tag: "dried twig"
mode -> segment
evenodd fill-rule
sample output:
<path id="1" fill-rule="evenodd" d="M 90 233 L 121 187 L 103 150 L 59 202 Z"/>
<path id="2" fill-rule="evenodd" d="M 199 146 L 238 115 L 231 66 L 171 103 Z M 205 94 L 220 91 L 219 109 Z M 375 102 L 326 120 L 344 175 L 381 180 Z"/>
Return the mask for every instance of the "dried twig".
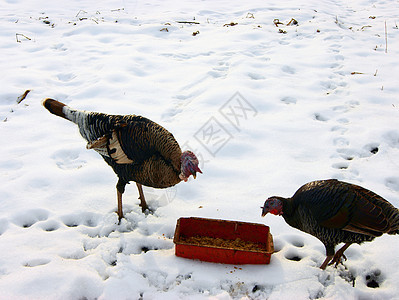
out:
<path id="1" fill-rule="evenodd" d="M 87 14 L 87 12 L 83 10 L 79 10 L 79 11 L 76 16 L 77 17 L 82 13 Z"/>
<path id="2" fill-rule="evenodd" d="M 231 23 L 225 24 L 224 23 L 223 27 L 228 27 L 238 25 L 238 23 L 232 22 Z"/>
<path id="3" fill-rule="evenodd" d="M 194 21 L 176 21 L 177 23 L 184 24 L 197 24 L 197 25 L 201 23 Z"/>
<path id="4" fill-rule="evenodd" d="M 287 23 L 287 27 L 288 26 L 298 25 L 298 21 L 293 18 L 291 18 L 291 20 Z"/>
<path id="5" fill-rule="evenodd" d="M 30 92 L 32 90 L 26 90 L 22 95 L 17 98 L 17 104 L 20 104 L 27 96 Z"/>
<path id="6" fill-rule="evenodd" d="M 283 23 L 278 20 L 280 19 L 274 19 L 273 22 L 276 27 L 278 27 L 278 25 L 283 25 Z"/>
<path id="7" fill-rule="evenodd" d="M 364 25 L 366 26 L 362 26 L 360 30 L 362 31 L 366 28 L 373 27 L 370 25 Z"/>
<path id="8" fill-rule="evenodd" d="M 18 38 L 20 36 L 28 40 L 30 40 L 32 39 L 28 37 L 23 34 L 17 33 L 16 34 L 16 38 L 17 42 L 21 43 L 20 42 L 22 41 Z"/>

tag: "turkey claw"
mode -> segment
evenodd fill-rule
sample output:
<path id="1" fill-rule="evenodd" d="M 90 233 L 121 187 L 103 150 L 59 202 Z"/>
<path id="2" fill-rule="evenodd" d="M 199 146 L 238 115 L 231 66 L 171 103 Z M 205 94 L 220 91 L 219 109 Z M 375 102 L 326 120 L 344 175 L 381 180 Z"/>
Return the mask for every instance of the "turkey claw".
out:
<path id="1" fill-rule="evenodd" d="M 330 263 L 328 264 L 329 266 L 334 264 L 335 262 L 335 268 L 337 268 L 339 264 L 343 264 L 341 257 L 342 258 L 346 261 L 347 259 L 347 257 L 343 254 L 336 253 Z"/>
<path id="2" fill-rule="evenodd" d="M 143 213 L 146 215 L 153 214 L 155 210 L 149 208 L 147 205 L 143 206 L 140 204 L 138 205 L 140 206 L 142 210 L 142 214 Z"/>

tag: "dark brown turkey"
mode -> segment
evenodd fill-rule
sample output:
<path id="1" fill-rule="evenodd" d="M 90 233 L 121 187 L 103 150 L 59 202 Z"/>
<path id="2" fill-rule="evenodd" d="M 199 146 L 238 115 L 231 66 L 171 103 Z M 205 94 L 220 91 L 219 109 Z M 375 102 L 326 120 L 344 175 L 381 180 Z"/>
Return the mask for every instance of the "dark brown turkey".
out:
<path id="1" fill-rule="evenodd" d="M 373 192 L 359 186 L 333 179 L 310 182 L 300 187 L 291 198 L 271 197 L 265 201 L 261 216 L 265 216 L 269 212 L 276 215 L 281 215 L 289 225 L 317 237 L 324 245 L 326 249 L 326 258 L 320 268 L 325 269 L 327 265 L 341 263 L 341 257 L 346 258 L 343 253 L 352 243 L 361 243 L 365 241 L 371 241 L 375 238 L 385 233 L 392 234 L 399 234 L 399 210 L 392 205 L 386 200 Z M 335 246 L 341 243 L 346 244 L 335 253 Z"/>
<path id="2" fill-rule="evenodd" d="M 140 205 L 143 212 L 148 208 L 141 185 L 157 188 L 165 188 L 173 186 L 181 181 L 187 181 L 191 174 L 196 179 L 196 173 L 201 171 L 198 165 L 198 160 L 192 151 L 182 152 L 179 145 L 171 133 L 156 123 L 144 117 L 133 115 L 111 115 L 100 113 L 75 110 L 58 101 L 51 99 L 45 99 L 42 104 L 52 113 L 69 120 L 78 125 L 80 133 L 87 142 L 87 148 L 96 150 L 112 168 L 118 177 L 117 188 L 118 213 L 119 219 L 123 218 L 122 203 L 122 194 L 124 193 L 126 184 L 130 181 L 136 182 L 139 192 Z"/>

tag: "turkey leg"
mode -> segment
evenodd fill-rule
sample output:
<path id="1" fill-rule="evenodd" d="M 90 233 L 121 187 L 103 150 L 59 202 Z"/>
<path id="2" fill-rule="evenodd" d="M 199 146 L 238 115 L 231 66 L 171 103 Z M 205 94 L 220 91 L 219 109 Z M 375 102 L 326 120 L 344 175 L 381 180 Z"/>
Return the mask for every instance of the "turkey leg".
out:
<path id="1" fill-rule="evenodd" d="M 139 193 L 140 205 L 142 209 L 143 214 L 148 208 L 147 203 L 146 203 L 142 187 L 142 185 L 138 183 L 136 183 Z"/>
<path id="2" fill-rule="evenodd" d="M 320 269 L 325 270 L 325 269 L 330 261 L 333 257 L 333 255 L 329 255 L 331 256 L 327 256 L 325 260 L 320 267 Z"/>
<path id="3" fill-rule="evenodd" d="M 117 195 L 118 209 L 117 213 L 119 218 L 119 222 L 123 217 L 122 204 L 122 193 L 117 190 Z"/>
<path id="4" fill-rule="evenodd" d="M 345 257 L 344 252 L 351 244 L 352 243 L 347 243 L 334 254 L 336 255 L 328 255 L 325 260 L 319 268 L 324 270 L 327 266 L 328 265 L 336 264 L 335 267 L 341 262 L 341 257 L 343 257 L 346 261 L 346 255 Z"/>
<path id="5" fill-rule="evenodd" d="M 120 179 L 119 179 L 116 186 L 117 190 L 117 196 L 118 208 L 117 213 L 119 218 L 119 222 L 124 216 L 123 217 L 122 203 L 122 194 L 123 194 L 125 190 L 126 182 L 125 182 Z"/>

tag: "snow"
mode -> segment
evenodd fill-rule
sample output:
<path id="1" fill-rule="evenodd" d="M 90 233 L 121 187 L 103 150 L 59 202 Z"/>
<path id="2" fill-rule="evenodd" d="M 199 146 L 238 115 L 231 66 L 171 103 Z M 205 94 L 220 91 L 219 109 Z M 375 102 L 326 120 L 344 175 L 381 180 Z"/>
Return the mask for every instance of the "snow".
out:
<path id="1" fill-rule="evenodd" d="M 102 2 L 90 0 L 61 2 L 6 0 L 0 6 L 0 64 L 2 68 L 0 95 L 0 129 L 3 145 L 0 149 L 0 294 L 2 299 L 308 299 L 399 299 L 398 237 L 386 235 L 363 245 L 352 245 L 346 252 L 346 266 L 328 267 L 324 272 L 318 268 L 325 258 L 325 249 L 317 239 L 288 226 L 283 219 L 275 216 L 260 217 L 260 205 L 271 195 L 291 196 L 303 183 L 318 179 L 335 178 L 363 186 L 374 191 L 399 208 L 399 55 L 397 2 L 379 0 L 321 1 L 139 1 L 117 0 Z M 116 176 L 95 152 L 88 150 L 75 125 L 51 114 L 40 105 L 46 96 L 58 99 L 75 108 L 111 113 L 143 115 L 159 123 L 172 132 L 183 148 L 194 150 L 201 162 L 202 175 L 167 190 L 144 189 L 148 202 L 155 212 L 149 215 L 141 214 L 135 184 L 128 186 L 124 195 L 125 219 L 118 225 L 116 212 Z M 269 265 L 223 265 L 179 258 L 174 255 L 173 236 L 177 218 L 193 216 L 261 223 L 270 226 L 276 249 Z M 16 101 L 26 90 L 32 90 L 21 102 Z M 286 26 L 293 17 L 299 25 Z M 186 24 L 178 21 L 194 21 L 200 24 Z M 274 25 L 275 18 L 284 24 Z M 218 133 L 210 136 L 211 127 Z"/>

